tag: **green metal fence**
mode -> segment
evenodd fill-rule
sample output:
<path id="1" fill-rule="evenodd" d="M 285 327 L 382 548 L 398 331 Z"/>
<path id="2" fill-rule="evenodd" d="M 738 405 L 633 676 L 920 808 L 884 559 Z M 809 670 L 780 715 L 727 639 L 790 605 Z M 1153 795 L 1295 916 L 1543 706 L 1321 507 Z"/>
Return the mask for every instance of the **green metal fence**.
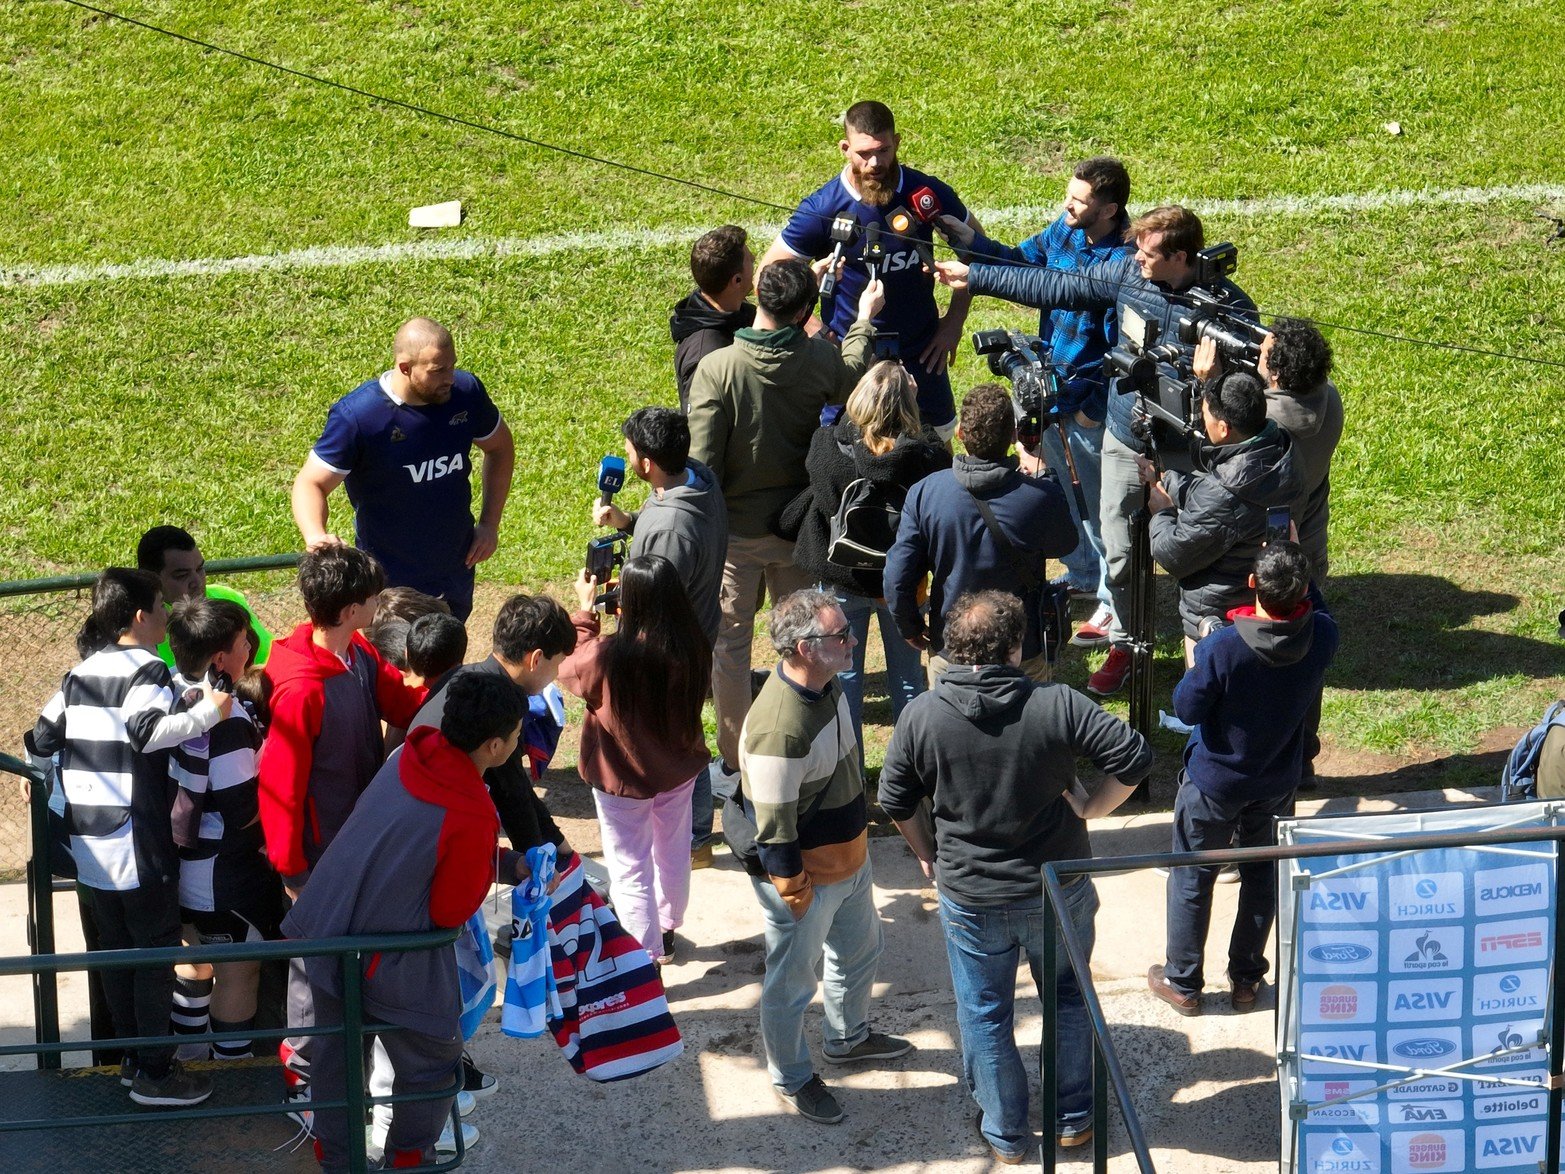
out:
<path id="1" fill-rule="evenodd" d="M 34 1055 L 41 1073 L 64 1077 L 60 1064 L 65 1053 L 88 1050 L 100 1042 L 130 1048 L 192 1042 L 192 1037 L 171 1034 L 104 1041 L 61 1038 L 58 977 L 61 973 L 147 968 L 189 962 L 275 961 L 306 957 L 334 957 L 341 968 L 343 1023 L 305 1033 L 288 1028 L 207 1034 L 202 1040 L 223 1041 L 241 1039 L 274 1041 L 302 1034 L 343 1037 L 348 1057 L 363 1056 L 366 1035 L 400 1029 L 365 1021 L 362 988 L 363 961 L 377 953 L 449 948 L 458 934 L 455 929 L 403 934 L 60 954 L 55 952 L 54 893 L 71 885 L 53 878 L 49 870 L 48 784 L 31 763 L 0 753 L 0 774 L 21 779 L 28 792 L 29 857 L 26 863 L 29 955 L 0 958 L 0 976 L 29 975 L 33 986 L 34 1042 L 0 1046 L 0 1056 Z M 161 1129 L 172 1123 L 275 1115 L 289 1112 L 292 1107 L 274 1098 L 257 1103 L 207 1105 L 181 1110 L 81 1113 L 64 1112 L 45 1094 L 46 1112 L 27 1116 L 27 1098 L 0 1097 L 0 1136 L 27 1131 L 88 1131 L 154 1124 Z M 368 1170 L 367 1141 L 364 1129 L 352 1127 L 372 1106 L 453 1096 L 461 1087 L 460 1076 L 448 1090 L 377 1097 L 368 1097 L 363 1066 L 351 1062 L 346 1065 L 345 1096 L 340 1100 L 311 1100 L 310 1109 L 346 1109 L 350 1123 L 347 1136 L 351 1171 Z M 464 1156 L 461 1127 L 453 1112 L 456 1153 L 451 1159 L 417 1169 L 446 1170 L 460 1166 Z M 97 1079 L 118 1081 L 117 1072 Z"/>

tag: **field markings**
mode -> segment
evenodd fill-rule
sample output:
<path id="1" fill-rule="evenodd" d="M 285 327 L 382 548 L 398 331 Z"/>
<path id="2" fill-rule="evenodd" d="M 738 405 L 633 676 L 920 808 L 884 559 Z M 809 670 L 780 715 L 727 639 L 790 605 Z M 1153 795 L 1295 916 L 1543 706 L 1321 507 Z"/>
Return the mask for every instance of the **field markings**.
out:
<path id="1" fill-rule="evenodd" d="M 61 286 L 103 282 L 218 276 L 262 271 L 323 269 L 409 261 L 534 258 L 581 252 L 636 251 L 690 242 L 702 229 L 698 227 L 666 227 L 557 234 L 537 237 L 429 239 L 373 245 L 318 247 L 249 256 L 186 259 L 145 259 L 128 262 L 30 267 L 0 265 L 0 288 Z M 1468 206 L 1510 201 L 1549 202 L 1565 200 L 1565 185 L 1534 184 L 1391 191 L 1336 195 L 1284 196 L 1221 200 L 1188 200 L 1204 216 L 1214 219 L 1372 211 L 1398 207 Z M 1057 203 L 975 210 L 979 220 L 987 225 L 1042 227 L 1059 214 Z M 769 240 L 782 226 L 773 223 L 750 226 L 757 239 Z"/>

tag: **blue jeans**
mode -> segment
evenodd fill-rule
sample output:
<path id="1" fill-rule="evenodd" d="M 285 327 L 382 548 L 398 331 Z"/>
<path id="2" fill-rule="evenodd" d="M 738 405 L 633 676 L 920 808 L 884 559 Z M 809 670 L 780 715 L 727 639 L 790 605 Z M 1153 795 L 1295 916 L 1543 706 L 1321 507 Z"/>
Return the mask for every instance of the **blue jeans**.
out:
<path id="1" fill-rule="evenodd" d="M 1099 524 L 1102 474 L 1102 440 L 1105 429 L 1101 423 L 1095 428 L 1083 428 L 1072 413 L 1063 423 L 1086 507 L 1085 516 L 1070 483 L 1070 473 L 1058 428 L 1050 427 L 1043 434 L 1043 452 L 1049 467 L 1058 473 L 1078 535 L 1078 545 L 1063 561 L 1069 582 L 1082 590 L 1096 591 L 1103 606 L 1113 605 L 1106 583 L 1107 567 Z"/>
<path id="2" fill-rule="evenodd" d="M 804 1015 L 817 989 L 817 970 L 824 956 L 824 1049 L 831 1054 L 845 1054 L 869 1036 L 868 1011 L 871 990 L 882 945 L 882 926 L 873 903 L 871 866 L 868 859 L 856 873 L 840 882 L 815 887 L 813 901 L 798 921 L 767 878 L 751 878 L 764 915 L 766 953 L 765 972 L 760 1003 L 762 1033 L 771 1080 L 781 1090 L 792 1095 L 815 1074 L 804 1034 Z"/>
<path id="3" fill-rule="evenodd" d="M 695 852 L 704 846 L 712 837 L 714 820 L 714 798 L 711 776 L 712 765 L 708 764 L 696 777 L 692 797 L 692 817 L 691 850 Z"/>
<path id="4" fill-rule="evenodd" d="M 901 637 L 889 607 L 866 597 L 821 583 L 821 588 L 835 595 L 857 640 L 851 669 L 838 674 L 838 681 L 848 702 L 853 729 L 859 748 L 861 770 L 863 762 L 862 718 L 866 648 L 871 616 L 877 617 L 887 665 L 887 686 L 894 723 L 908 703 L 927 689 L 920 651 L 913 648 Z"/>
<path id="5" fill-rule="evenodd" d="M 1176 798 L 1171 851 L 1182 852 L 1276 845 L 1275 819 L 1294 814 L 1294 792 L 1262 799 L 1220 798 L 1206 794 L 1182 775 Z M 1171 868 L 1167 886 L 1167 952 L 1165 972 L 1170 984 L 1183 993 L 1199 994 L 1204 984 L 1203 954 L 1211 917 L 1212 893 L 1219 865 Z M 1239 866 L 1240 888 L 1235 922 L 1231 937 L 1228 968 L 1231 979 L 1258 983 L 1269 970 L 1264 953 L 1276 912 L 1276 870 L 1273 864 L 1258 862 Z"/>
<path id="6" fill-rule="evenodd" d="M 1044 915 L 1042 896 L 1001 906 L 961 906 L 942 893 L 938 904 L 954 986 L 966 1084 L 982 1113 L 981 1130 L 997 1152 L 1019 1156 L 1028 1148 L 1028 1076 L 1014 1038 L 1014 1006 L 1018 954 L 1023 951 L 1041 997 Z M 1058 949 L 1056 975 L 1058 1051 L 1057 1088 L 1059 1125 L 1081 1123 L 1092 1112 L 1092 1043 L 1090 1026 L 1081 989 L 1062 946 Z M 1095 915 L 1100 903 L 1091 880 L 1082 877 L 1064 888 L 1069 916 L 1090 955 L 1095 939 Z"/>

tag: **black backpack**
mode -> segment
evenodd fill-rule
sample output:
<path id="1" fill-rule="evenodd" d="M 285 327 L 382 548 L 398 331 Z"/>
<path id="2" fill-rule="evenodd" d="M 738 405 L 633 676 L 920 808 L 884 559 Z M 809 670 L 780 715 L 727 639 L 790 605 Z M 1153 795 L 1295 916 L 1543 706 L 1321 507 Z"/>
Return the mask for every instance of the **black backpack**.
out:
<path id="1" fill-rule="evenodd" d="M 897 486 L 879 483 L 860 477 L 849 483 L 830 522 L 826 558 L 829 563 L 847 570 L 883 571 L 890 548 L 895 541 L 907 490 Z M 854 457 L 854 447 L 838 441 L 838 446 L 850 459 Z"/>

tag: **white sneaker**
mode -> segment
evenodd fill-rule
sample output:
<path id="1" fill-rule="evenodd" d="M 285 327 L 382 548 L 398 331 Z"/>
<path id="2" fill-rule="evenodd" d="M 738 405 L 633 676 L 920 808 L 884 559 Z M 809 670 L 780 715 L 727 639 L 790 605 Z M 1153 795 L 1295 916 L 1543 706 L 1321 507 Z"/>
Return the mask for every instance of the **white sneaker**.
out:
<path id="1" fill-rule="evenodd" d="M 456 1098 L 456 1105 L 459 1116 L 466 1117 L 472 1113 L 476 1106 L 476 1100 L 473 1095 L 465 1091 L 458 1091 Z"/>
<path id="2" fill-rule="evenodd" d="M 454 1154 L 457 1148 L 453 1129 L 449 1118 L 435 1146 L 437 1152 L 442 1153 Z M 476 1143 L 480 1135 L 477 1127 L 463 1122 L 462 1127 L 462 1140 L 464 1150 L 470 1150 Z"/>

